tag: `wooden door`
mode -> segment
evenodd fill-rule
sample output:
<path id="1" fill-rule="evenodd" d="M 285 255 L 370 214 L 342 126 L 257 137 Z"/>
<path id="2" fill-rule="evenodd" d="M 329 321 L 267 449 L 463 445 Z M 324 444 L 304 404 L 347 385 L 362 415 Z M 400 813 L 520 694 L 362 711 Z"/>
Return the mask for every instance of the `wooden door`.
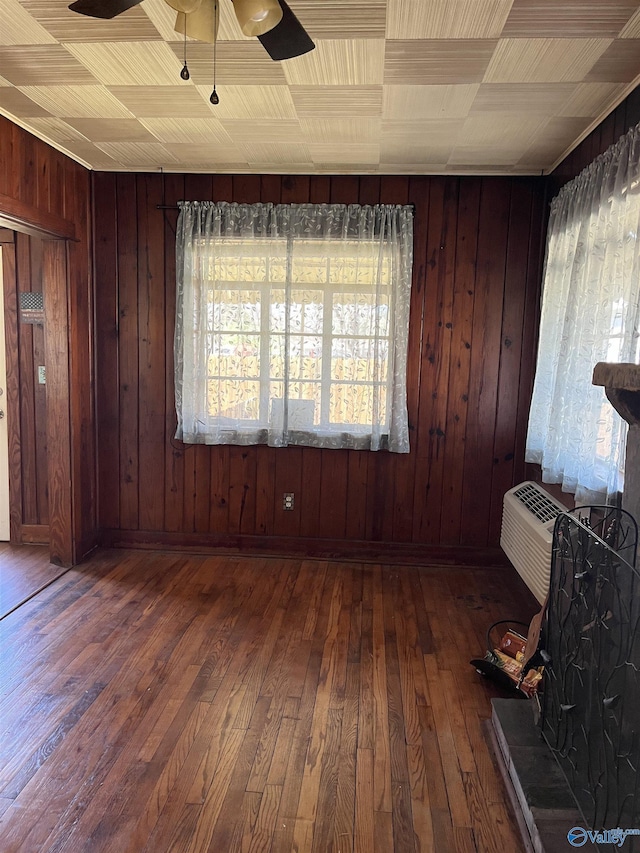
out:
<path id="1" fill-rule="evenodd" d="M 6 410 L 7 403 L 6 382 L 6 358 L 4 324 L 4 315 L 3 280 L 2 245 L 0 242 L 0 541 L 10 541 L 10 505 L 9 482 L 8 437 Z"/>

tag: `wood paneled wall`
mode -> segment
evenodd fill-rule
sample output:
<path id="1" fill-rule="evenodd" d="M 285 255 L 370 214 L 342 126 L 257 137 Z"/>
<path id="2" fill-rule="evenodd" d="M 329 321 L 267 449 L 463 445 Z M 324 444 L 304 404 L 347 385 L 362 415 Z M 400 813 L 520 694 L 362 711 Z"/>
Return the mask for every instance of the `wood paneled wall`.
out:
<path id="1" fill-rule="evenodd" d="M 96 545 L 97 537 L 96 521 L 95 428 L 93 385 L 93 317 L 90 232 L 90 178 L 86 169 L 0 116 L 0 223 L 43 235 L 41 268 L 46 311 L 45 348 L 54 359 L 48 366 L 46 394 L 47 468 L 43 473 L 44 458 L 39 450 L 33 455 L 30 442 L 18 434 L 20 448 L 31 460 L 12 470 L 14 482 L 25 476 L 20 485 L 24 517 L 14 520 L 14 527 L 30 523 L 33 518 L 44 521 L 43 478 L 47 481 L 48 498 L 46 512 L 50 524 L 51 556 L 54 561 L 69 564 L 78 560 Z M 34 259 L 26 237 L 18 236 L 13 262 L 20 278 Z M 17 383 L 10 417 L 18 418 L 17 411 L 31 405 L 32 390 Z M 8 305 L 17 323 L 17 304 Z M 14 329 L 8 345 L 17 346 Z"/>
<path id="2" fill-rule="evenodd" d="M 392 546 L 405 555 L 424 553 L 424 547 L 461 549 L 494 547 L 498 544 L 503 492 L 524 477 L 524 442 L 534 363 L 544 218 L 543 182 L 539 179 L 427 177 L 317 177 L 94 174 L 99 520 L 108 543 L 251 546 L 316 553 L 354 549 L 372 554 Z M 157 209 L 184 199 L 256 202 L 415 203 L 416 210 L 408 379 L 411 454 L 298 448 L 184 446 L 173 439 L 176 424 L 173 395 L 173 332 L 175 301 L 175 212 Z M 283 492 L 295 493 L 295 511 L 282 510 Z"/>

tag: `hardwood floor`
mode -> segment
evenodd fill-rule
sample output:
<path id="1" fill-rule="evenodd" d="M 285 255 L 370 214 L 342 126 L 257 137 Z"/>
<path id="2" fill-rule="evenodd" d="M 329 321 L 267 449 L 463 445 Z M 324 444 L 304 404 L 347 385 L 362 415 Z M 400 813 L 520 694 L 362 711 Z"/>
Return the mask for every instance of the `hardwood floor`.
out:
<path id="1" fill-rule="evenodd" d="M 0 725 L 0 850 L 4 853 L 207 853 L 328 853 L 473 853 L 520 853 L 522 843 L 480 726 L 498 689 L 474 673 L 468 659 L 484 653 L 486 628 L 499 617 L 530 619 L 535 605 L 516 575 L 506 570 L 401 567 L 284 559 L 252 559 L 120 551 L 103 553 L 57 580 L 1 622 Z"/>
<path id="2" fill-rule="evenodd" d="M 7 542 L 0 542 L 0 618 L 4 617 L 23 602 L 66 571 L 58 566 L 52 565 L 49 561 L 49 550 L 47 545 L 12 545 Z"/>

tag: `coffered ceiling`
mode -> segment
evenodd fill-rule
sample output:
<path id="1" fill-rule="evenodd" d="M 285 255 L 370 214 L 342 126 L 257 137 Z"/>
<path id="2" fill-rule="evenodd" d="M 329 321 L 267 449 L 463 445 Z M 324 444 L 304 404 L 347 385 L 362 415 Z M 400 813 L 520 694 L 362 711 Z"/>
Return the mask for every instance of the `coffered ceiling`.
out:
<path id="1" fill-rule="evenodd" d="M 312 53 L 282 62 L 273 62 L 256 39 L 244 37 L 235 21 L 231 0 L 220 0 L 220 29 L 217 50 L 216 88 L 221 101 L 216 107 L 209 102 L 213 81 L 213 46 L 190 41 L 187 48 L 190 81 L 180 80 L 184 43 L 173 29 L 175 14 L 163 0 L 148 0 L 112 20 L 93 20 L 68 11 L 67 0 L 0 0 L 0 112 L 87 166 L 99 170 L 335 174 L 539 173 L 550 169 L 633 89 L 640 78 L 640 1 L 610 0 L 289 0 L 289 4 L 318 46 Z"/>

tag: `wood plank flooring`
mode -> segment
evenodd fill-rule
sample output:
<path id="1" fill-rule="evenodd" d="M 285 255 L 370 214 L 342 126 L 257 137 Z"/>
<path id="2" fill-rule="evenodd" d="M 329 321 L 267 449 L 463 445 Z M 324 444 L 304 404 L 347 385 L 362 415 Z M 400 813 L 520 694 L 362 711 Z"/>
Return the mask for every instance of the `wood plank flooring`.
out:
<path id="1" fill-rule="evenodd" d="M 424 568 L 315 561 L 121 552 L 104 552 L 59 579 L 0 622 L 0 851 L 9 853 L 313 853 L 520 853 L 522 846 L 503 786 L 480 727 L 498 690 L 474 672 L 468 659 L 484 653 L 486 628 L 499 617 L 530 619 L 535 605 L 515 573 L 508 570 Z"/>
<path id="2" fill-rule="evenodd" d="M 7 542 L 0 542 L 0 619 L 31 596 L 35 594 L 53 580 L 65 572 L 66 570 L 50 563 L 48 546 L 40 545 L 13 545 Z"/>

